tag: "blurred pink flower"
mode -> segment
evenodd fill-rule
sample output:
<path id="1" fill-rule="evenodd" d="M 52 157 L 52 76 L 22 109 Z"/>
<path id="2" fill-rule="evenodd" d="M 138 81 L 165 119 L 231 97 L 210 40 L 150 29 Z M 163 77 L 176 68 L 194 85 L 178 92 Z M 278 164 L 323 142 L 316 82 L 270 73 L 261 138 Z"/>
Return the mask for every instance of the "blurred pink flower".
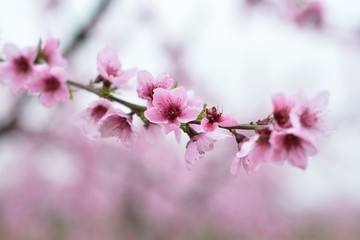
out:
<path id="1" fill-rule="evenodd" d="M 133 125 L 129 119 L 129 116 L 119 109 L 114 109 L 114 110 L 104 116 L 102 120 L 99 123 L 99 128 L 100 136 L 105 138 L 108 137 L 115 137 L 121 140 L 123 144 L 128 146 L 132 144 L 136 135 L 135 129 Z"/>
<path id="2" fill-rule="evenodd" d="M 273 111 L 274 119 L 276 123 L 276 126 L 282 128 L 290 128 L 291 126 L 290 117 L 290 113 L 292 109 L 295 105 L 295 103 L 292 99 L 286 98 L 286 97 L 283 93 L 279 93 L 274 95 L 273 94 L 272 101 L 274 109 Z"/>
<path id="3" fill-rule="evenodd" d="M 51 66 L 58 66 L 63 67 L 67 65 L 67 62 L 62 55 L 59 50 L 60 40 L 52 37 L 48 37 L 44 44 L 44 46 L 42 50 L 42 54 L 44 58 L 45 61 Z"/>
<path id="4" fill-rule="evenodd" d="M 159 74 L 157 78 L 155 80 L 154 77 L 147 71 L 139 71 L 137 74 L 137 78 L 138 84 L 137 91 L 139 98 L 141 98 L 147 100 L 151 102 L 153 99 L 154 90 L 158 88 L 169 89 L 173 86 L 174 81 L 173 80 L 169 75 L 165 73 Z"/>
<path id="5" fill-rule="evenodd" d="M 117 87 L 125 89 L 130 88 L 127 84 L 128 80 L 133 77 L 136 73 L 137 69 L 132 69 L 125 71 L 122 70 L 122 66 L 117 53 L 116 50 L 106 48 L 97 54 L 97 69 L 101 79 L 104 83 L 109 85 L 113 84 Z"/>
<path id="6" fill-rule="evenodd" d="M 86 134 L 90 137 L 95 137 L 99 134 L 98 131 L 98 123 L 108 114 L 113 110 L 111 103 L 111 102 L 103 98 L 101 98 L 97 100 L 90 103 L 89 107 L 80 112 L 75 115 L 74 115 L 73 119 L 76 124 L 81 124 L 83 127 Z"/>
<path id="7" fill-rule="evenodd" d="M 168 90 L 160 88 L 154 90 L 153 103 L 154 107 L 148 108 L 144 113 L 145 117 L 150 121 L 154 123 L 160 123 L 164 124 L 164 129 L 166 134 L 176 130 L 180 125 L 181 122 L 187 122 L 195 119 L 200 112 L 201 108 L 192 105 L 188 103 L 188 97 L 186 92 L 183 87 L 179 87 L 174 89 Z"/>
<path id="8" fill-rule="evenodd" d="M 24 87 L 24 83 L 32 76 L 34 67 L 33 64 L 37 54 L 37 50 L 36 47 L 32 47 L 23 49 L 24 50 L 19 50 L 15 45 L 11 44 L 6 44 L 3 49 L 4 54 L 6 58 L 6 61 L 0 63 L 0 74 L 1 80 L 11 80 L 11 88 L 14 93 L 17 93 L 20 89 Z"/>
<path id="9" fill-rule="evenodd" d="M 269 161 L 272 159 L 272 150 L 270 142 L 269 142 L 272 131 L 268 128 L 263 129 L 259 129 L 258 134 L 254 135 L 248 140 L 239 144 L 240 150 L 236 155 L 233 161 L 231 166 L 231 170 L 230 170 L 233 175 L 236 175 L 238 170 L 239 165 L 242 165 L 246 172 L 249 174 L 257 170 L 261 163 Z"/>
<path id="10" fill-rule="evenodd" d="M 310 101 L 302 95 L 299 96 L 299 101 L 294 109 L 290 114 L 290 118 L 292 125 L 296 128 L 301 128 L 301 130 L 306 132 L 314 136 L 319 136 L 327 134 L 333 128 L 332 123 L 323 116 L 326 108 L 328 104 L 329 92 L 323 91 L 314 96 Z"/>
<path id="11" fill-rule="evenodd" d="M 279 132 L 273 132 L 270 138 L 270 143 L 274 149 L 273 154 L 273 158 L 272 158 L 274 162 L 282 162 L 288 160 L 292 166 L 298 167 L 302 169 L 306 169 L 307 165 L 307 156 L 312 156 L 316 154 L 317 150 L 310 137 L 302 132 L 296 129 L 292 128 L 293 129 L 289 129 Z"/>
<path id="12" fill-rule="evenodd" d="M 69 98 L 69 93 L 67 87 L 65 83 L 68 75 L 65 69 L 58 67 L 49 69 L 48 67 L 43 66 L 39 66 L 34 73 L 34 77 L 31 81 L 27 82 L 26 86 L 30 94 L 31 93 L 40 93 L 40 101 L 43 105 L 47 107 L 51 107 L 56 101 L 63 101 Z"/>
<path id="13" fill-rule="evenodd" d="M 200 133 L 193 136 L 189 141 L 186 146 L 185 159 L 186 163 L 190 165 L 191 164 L 195 161 L 203 157 L 206 151 L 207 152 L 213 150 L 214 146 L 214 143 L 218 140 L 209 134 L 204 133 Z"/>
<path id="14" fill-rule="evenodd" d="M 294 17 L 297 24 L 301 26 L 311 26 L 320 29 L 323 27 L 324 23 L 324 13 L 322 4 L 318 1 L 311 1 L 302 9 L 297 12 Z"/>
<path id="15" fill-rule="evenodd" d="M 238 123 L 237 121 L 228 115 L 225 115 L 218 111 L 216 107 L 212 107 L 211 109 L 207 108 L 205 113 L 205 117 L 201 120 L 201 125 L 205 132 L 212 132 L 216 130 L 219 126 L 224 126 L 224 127 L 237 125 Z"/>

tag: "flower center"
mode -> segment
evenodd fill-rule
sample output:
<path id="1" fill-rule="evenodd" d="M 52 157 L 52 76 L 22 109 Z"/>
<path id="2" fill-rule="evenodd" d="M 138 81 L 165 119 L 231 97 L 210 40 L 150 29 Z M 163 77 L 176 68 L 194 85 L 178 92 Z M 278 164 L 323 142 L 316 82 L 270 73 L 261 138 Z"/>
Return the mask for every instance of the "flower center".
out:
<path id="1" fill-rule="evenodd" d="M 116 119 L 116 121 L 118 125 L 117 124 L 117 129 L 126 129 L 130 127 L 129 123 L 127 122 L 127 118 L 119 116 L 117 116 Z"/>
<path id="2" fill-rule="evenodd" d="M 31 68 L 29 63 L 25 57 L 21 56 L 21 57 L 15 59 L 14 62 L 15 67 L 17 72 L 26 73 L 30 71 L 30 67 Z"/>
<path id="3" fill-rule="evenodd" d="M 113 76 L 114 77 L 118 76 L 118 68 L 111 66 L 107 66 L 106 71 L 109 75 L 109 76 Z"/>
<path id="4" fill-rule="evenodd" d="M 257 143 L 260 144 L 264 144 L 268 145 L 269 143 L 270 136 L 271 134 L 271 130 L 267 128 L 263 129 L 260 129 L 258 130 L 259 138 L 257 139 Z"/>
<path id="5" fill-rule="evenodd" d="M 60 87 L 60 83 L 58 79 L 56 77 L 52 76 L 47 78 L 44 81 L 45 85 L 44 90 L 47 92 L 51 92 L 55 91 Z"/>
<path id="6" fill-rule="evenodd" d="M 220 120 L 222 113 L 218 113 L 216 107 L 212 107 L 211 110 L 207 108 L 206 111 L 206 118 L 209 120 L 209 124 L 210 123 L 218 122 Z"/>
<path id="7" fill-rule="evenodd" d="M 170 121 L 174 121 L 181 113 L 181 109 L 178 106 L 174 105 L 170 105 L 164 112 L 165 117 Z"/>
<path id="8" fill-rule="evenodd" d="M 288 108 L 282 108 L 282 109 L 274 113 L 274 117 L 276 121 L 279 125 L 283 127 L 289 120 L 289 115 L 290 109 Z"/>
<path id="9" fill-rule="evenodd" d="M 155 87 L 154 84 L 150 83 L 152 84 L 148 84 L 147 89 L 147 97 L 149 97 L 152 101 L 153 99 L 154 91 Z"/>
<path id="10" fill-rule="evenodd" d="M 308 109 L 307 109 L 301 114 L 300 119 L 300 121 L 302 126 L 307 128 L 311 128 L 317 120 L 316 115 L 311 113 L 310 113 Z"/>
<path id="11" fill-rule="evenodd" d="M 99 105 L 94 108 L 93 109 L 91 113 L 91 117 L 97 122 L 98 121 L 105 115 L 108 110 L 108 108 L 102 105 Z"/>
<path id="12" fill-rule="evenodd" d="M 301 142 L 300 138 L 292 134 L 287 134 L 284 139 L 284 145 L 286 150 L 289 151 L 297 148 L 301 146 Z"/>
<path id="13" fill-rule="evenodd" d="M 321 14 L 318 9 L 314 8 L 315 7 L 310 7 L 310 8 L 304 11 L 301 16 L 300 15 L 303 24 L 308 24 L 315 27 L 320 27 L 322 23 L 322 18 Z"/>

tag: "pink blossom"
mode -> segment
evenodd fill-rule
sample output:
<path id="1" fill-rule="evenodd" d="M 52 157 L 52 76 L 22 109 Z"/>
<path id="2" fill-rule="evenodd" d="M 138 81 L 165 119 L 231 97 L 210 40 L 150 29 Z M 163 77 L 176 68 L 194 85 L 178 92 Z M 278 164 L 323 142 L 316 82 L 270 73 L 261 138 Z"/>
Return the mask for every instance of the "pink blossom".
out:
<path id="1" fill-rule="evenodd" d="M 19 50 L 15 45 L 11 44 L 6 44 L 3 49 L 6 59 L 6 61 L 0 63 L 0 74 L 1 80 L 7 80 L 7 79 L 11 80 L 11 88 L 14 93 L 17 93 L 20 89 L 24 87 L 24 83 L 30 78 L 31 78 L 33 74 L 34 68 L 33 64 L 36 57 L 37 53 L 36 47 L 32 47 L 23 49 L 24 50 Z"/>
<path id="2" fill-rule="evenodd" d="M 29 93 L 40 93 L 40 101 L 43 105 L 47 107 L 51 107 L 56 101 L 63 101 L 69 98 L 69 93 L 65 82 L 67 79 L 67 73 L 64 68 L 57 67 L 49 69 L 49 67 L 41 66 L 36 69 L 33 79 L 29 82 L 27 82 L 26 86 L 28 89 Z"/>
<path id="3" fill-rule="evenodd" d="M 332 128 L 331 123 L 323 116 L 326 108 L 328 104 L 329 94 L 328 92 L 323 91 L 314 96 L 311 100 L 309 100 L 303 96 L 299 96 L 299 101 L 293 111 L 291 112 L 290 117 L 292 125 L 296 128 L 301 128 L 301 131 L 304 131 L 314 136 L 318 136 L 327 134 Z"/>
<path id="4" fill-rule="evenodd" d="M 237 125 L 238 123 L 237 121 L 228 115 L 225 115 L 218 111 L 216 107 L 212 107 L 211 109 L 207 108 L 205 112 L 205 116 L 201 121 L 201 125 L 205 132 L 212 132 L 216 130 L 219 126 L 227 127 Z"/>
<path id="5" fill-rule="evenodd" d="M 101 98 L 97 100 L 90 103 L 89 107 L 82 111 L 76 114 L 73 119 L 76 123 L 81 123 L 79 124 L 83 125 L 84 129 L 88 136 L 93 137 L 95 137 L 98 133 L 98 123 L 108 114 L 113 110 L 111 103 L 107 100 L 103 98 Z"/>
<path id="6" fill-rule="evenodd" d="M 205 153 L 206 152 L 211 151 L 214 147 L 214 143 L 216 140 L 208 136 L 208 134 L 202 133 L 198 134 L 197 134 L 190 139 L 186 146 L 185 159 L 186 163 L 189 164 L 193 163 L 194 161 L 199 159 L 203 157 Z"/>
<path id="7" fill-rule="evenodd" d="M 153 99 L 154 90 L 158 88 L 169 89 L 172 87 L 174 82 L 172 78 L 167 74 L 165 72 L 161 74 L 155 79 L 154 78 L 148 71 L 139 71 L 137 75 L 137 79 L 138 83 L 137 91 L 139 98 L 141 98 L 147 100 L 151 102 Z"/>
<path id="8" fill-rule="evenodd" d="M 274 109 L 273 112 L 274 119 L 276 123 L 276 126 L 282 128 L 290 128 L 291 126 L 290 117 L 290 113 L 292 109 L 295 105 L 295 103 L 292 99 L 286 98 L 286 97 L 283 93 L 279 93 L 274 95 L 273 94 L 272 101 Z"/>
<path id="9" fill-rule="evenodd" d="M 318 1 L 313 1 L 309 3 L 305 6 L 305 7 L 296 13 L 294 18 L 296 23 L 301 26 L 311 26 L 320 29 L 323 27 L 324 15 L 323 8 L 322 4 Z"/>
<path id="10" fill-rule="evenodd" d="M 239 165 L 242 165 L 246 172 L 249 174 L 257 170 L 261 163 L 269 161 L 272 159 L 272 150 L 270 142 L 269 142 L 272 131 L 268 128 L 263 129 L 259 129 L 257 134 L 252 136 L 251 138 L 246 141 L 240 143 L 239 145 L 240 151 L 236 155 L 232 163 L 231 168 L 231 173 L 236 176 L 238 169 Z"/>
<path id="11" fill-rule="evenodd" d="M 108 114 L 106 114 L 99 124 L 99 128 L 100 136 L 105 138 L 110 137 L 115 137 L 121 140 L 123 144 L 128 145 L 128 146 L 132 144 L 136 135 L 135 128 L 131 122 L 128 115 L 123 112 L 123 111 L 119 109 L 115 109 Z"/>
<path id="12" fill-rule="evenodd" d="M 275 132 L 271 135 L 270 142 L 274 148 L 273 155 L 273 162 L 282 162 L 288 160 L 291 165 L 298 167 L 302 169 L 306 169 L 307 165 L 307 156 L 312 156 L 316 154 L 317 150 L 315 146 L 309 137 L 303 133 L 298 131 L 297 129 L 292 128 L 279 132 Z"/>
<path id="13" fill-rule="evenodd" d="M 45 61 L 51 66 L 58 66 L 63 67 L 67 65 L 67 62 L 63 57 L 59 50 L 60 43 L 59 39 L 54 38 L 49 36 L 45 42 L 45 43 L 41 53 Z"/>
<path id="14" fill-rule="evenodd" d="M 160 88 L 154 89 L 153 102 L 154 107 L 148 108 L 144 113 L 145 117 L 150 121 L 154 123 L 160 123 L 164 124 L 164 129 L 166 134 L 172 131 L 174 131 L 179 127 L 181 122 L 184 123 L 195 119 L 200 112 L 201 108 L 192 105 L 188 103 L 188 97 L 186 92 L 183 87 L 179 87 L 174 89 L 168 90 Z"/>
<path id="15" fill-rule="evenodd" d="M 97 58 L 97 68 L 100 75 L 100 80 L 104 82 L 104 84 L 109 85 L 113 84 L 117 87 L 125 89 L 129 87 L 127 84 L 128 80 L 133 77 L 136 73 L 136 69 L 132 69 L 125 71 L 122 70 L 122 66 L 119 59 L 118 55 L 116 51 L 112 49 L 105 48 L 100 52 L 98 53 Z"/>
<path id="16" fill-rule="evenodd" d="M 186 146 L 185 159 L 186 163 L 190 165 L 191 164 L 195 161 L 202 158 L 206 152 L 212 151 L 214 147 L 214 143 L 218 140 L 228 137 L 228 136 L 223 134 L 207 133 L 198 133 L 200 134 L 195 134 L 189 141 Z"/>

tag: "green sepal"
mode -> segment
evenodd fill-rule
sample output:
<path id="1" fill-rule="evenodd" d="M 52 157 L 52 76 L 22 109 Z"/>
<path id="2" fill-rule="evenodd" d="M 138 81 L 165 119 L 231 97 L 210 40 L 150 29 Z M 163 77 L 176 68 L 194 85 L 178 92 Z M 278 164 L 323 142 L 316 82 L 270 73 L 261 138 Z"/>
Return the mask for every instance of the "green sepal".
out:
<path id="1" fill-rule="evenodd" d="M 73 90 L 69 84 L 67 84 L 67 87 L 69 92 L 69 96 L 70 100 L 73 100 L 74 99 Z"/>
<path id="2" fill-rule="evenodd" d="M 100 90 L 102 91 L 102 95 L 104 98 L 108 98 L 112 96 L 111 93 L 111 89 L 107 88 L 108 87 L 104 87 Z"/>
<path id="3" fill-rule="evenodd" d="M 142 111 L 137 114 L 139 117 L 143 122 L 145 127 L 147 127 L 150 123 L 150 121 L 145 117 L 144 112 L 145 111 Z"/>
<path id="4" fill-rule="evenodd" d="M 42 41 L 40 38 L 37 48 L 37 55 L 34 61 L 35 64 L 39 64 L 46 60 L 44 55 L 42 51 Z"/>
<path id="5" fill-rule="evenodd" d="M 204 104 L 202 110 L 197 117 L 196 120 L 202 120 L 205 116 L 205 115 L 207 104 Z"/>
<path id="6" fill-rule="evenodd" d="M 180 126 L 180 128 L 184 133 L 189 134 L 190 133 L 189 126 L 187 123 L 181 123 Z"/>
<path id="7" fill-rule="evenodd" d="M 178 87 L 178 81 L 175 81 L 174 86 L 173 84 L 172 89 L 174 89 Z"/>

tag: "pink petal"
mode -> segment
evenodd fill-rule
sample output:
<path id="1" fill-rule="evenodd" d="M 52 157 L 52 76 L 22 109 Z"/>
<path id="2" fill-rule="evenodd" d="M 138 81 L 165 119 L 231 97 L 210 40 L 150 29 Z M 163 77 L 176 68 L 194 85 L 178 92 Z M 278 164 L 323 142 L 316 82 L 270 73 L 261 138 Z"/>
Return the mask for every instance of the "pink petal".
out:
<path id="1" fill-rule="evenodd" d="M 215 140 L 205 134 L 199 134 L 198 137 L 197 141 L 197 145 L 199 152 L 206 152 L 210 151 L 214 148 L 214 144 Z"/>
<path id="2" fill-rule="evenodd" d="M 188 97 L 187 98 L 187 94 L 184 88 L 183 87 L 179 87 L 171 90 L 169 90 L 169 95 L 168 95 L 171 102 L 175 103 L 179 103 L 181 107 L 186 106 Z"/>
<path id="3" fill-rule="evenodd" d="M 182 122 L 187 122 L 193 120 L 195 120 L 198 115 L 201 111 L 201 109 L 199 108 L 195 108 L 187 107 L 181 111 L 181 115 L 178 117 L 181 121 Z"/>
<path id="4" fill-rule="evenodd" d="M 170 76 L 165 72 L 164 72 L 160 74 L 159 75 L 156 79 L 155 82 L 157 86 L 165 89 L 171 89 L 172 85 L 173 87 L 174 81 L 171 77 L 170 79 Z"/>
<path id="5" fill-rule="evenodd" d="M 170 96 L 169 90 L 167 90 L 160 88 L 156 88 L 158 89 L 154 89 L 154 92 L 152 104 L 157 108 L 165 108 L 169 103 L 170 99 L 169 94 Z"/>
<path id="6" fill-rule="evenodd" d="M 222 114 L 221 119 L 219 125 L 224 127 L 228 127 L 238 125 L 238 121 L 230 116 L 228 115 L 226 115 Z"/>
<path id="7" fill-rule="evenodd" d="M 214 132 L 218 127 L 219 124 L 216 122 L 212 123 L 211 124 L 207 118 L 205 118 L 201 120 L 201 125 L 204 131 L 210 133 L 210 132 Z"/>
<path id="8" fill-rule="evenodd" d="M 147 109 L 144 113 L 145 117 L 150 121 L 154 123 L 163 123 L 167 121 L 167 120 L 163 113 L 156 108 L 155 107 L 153 108 Z"/>
<path id="9" fill-rule="evenodd" d="M 197 159 L 198 154 L 199 154 L 197 149 L 196 142 L 194 142 L 190 141 L 186 148 L 185 157 L 185 159 L 188 164 L 190 164 Z"/>
<path id="10" fill-rule="evenodd" d="M 180 124 L 181 123 L 177 120 L 173 121 L 175 122 L 168 123 L 164 125 L 163 125 L 165 133 L 166 134 L 171 133 L 169 132 L 175 131 L 179 128 Z"/>
<path id="11" fill-rule="evenodd" d="M 115 86 L 122 87 L 123 84 L 125 83 L 136 74 L 137 70 L 136 68 L 132 68 L 134 69 L 127 70 L 122 72 L 118 78 L 117 77 L 115 82 L 113 82 Z"/>
<path id="12" fill-rule="evenodd" d="M 315 108 L 319 111 L 323 111 L 327 108 L 329 100 L 329 92 L 327 91 L 322 91 L 318 93 L 317 94 L 311 101 L 311 106 Z"/>
<path id="13" fill-rule="evenodd" d="M 230 171 L 233 176 L 236 176 L 238 171 L 239 166 L 241 162 L 240 158 L 236 157 L 235 157 L 232 162 L 231 166 Z"/>
<path id="14" fill-rule="evenodd" d="M 44 93 L 40 95 L 40 100 L 39 98 L 40 103 L 44 105 L 45 107 L 49 108 L 53 105 L 55 101 L 55 97 L 53 93 Z"/>
<path id="15" fill-rule="evenodd" d="M 8 60 L 12 59 L 21 55 L 20 50 L 14 45 L 10 43 L 8 43 L 4 45 L 3 50 L 4 53 Z"/>
<path id="16" fill-rule="evenodd" d="M 288 153 L 288 158 L 290 163 L 294 166 L 298 167 L 302 169 L 306 169 L 307 165 L 307 158 L 305 153 L 302 149 L 298 148 L 297 150 L 294 150 Z"/>
<path id="17" fill-rule="evenodd" d="M 259 137 L 257 134 L 253 136 L 247 141 L 240 143 L 240 151 L 235 155 L 239 158 L 246 157 L 244 156 L 248 155 L 253 148 L 255 144 L 255 143 Z"/>

